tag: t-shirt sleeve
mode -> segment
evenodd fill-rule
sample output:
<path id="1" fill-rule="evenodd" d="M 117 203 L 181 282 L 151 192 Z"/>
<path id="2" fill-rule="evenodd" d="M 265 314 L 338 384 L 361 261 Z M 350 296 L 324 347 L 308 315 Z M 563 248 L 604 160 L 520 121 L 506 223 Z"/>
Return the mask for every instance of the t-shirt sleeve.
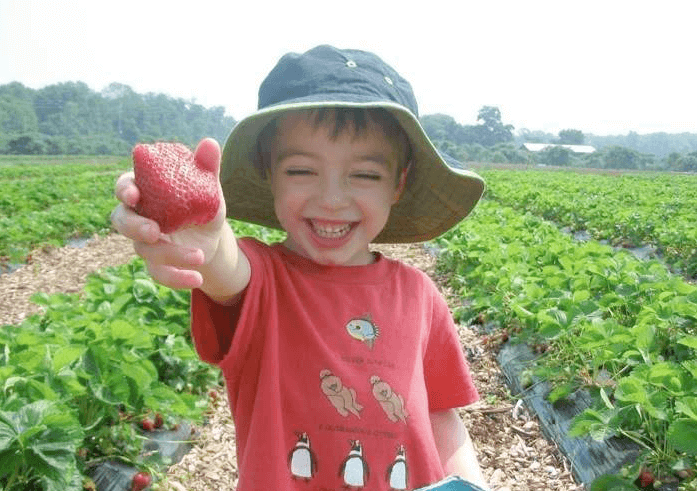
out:
<path id="1" fill-rule="evenodd" d="M 436 411 L 466 406 L 475 402 L 480 398 L 472 380 L 468 364 L 465 358 L 461 342 L 445 299 L 436 291 L 433 298 L 433 313 L 432 324 L 424 360 L 424 371 L 429 401 L 429 411 Z"/>
<path id="2" fill-rule="evenodd" d="M 203 361 L 213 364 L 219 364 L 230 349 L 236 325 L 239 318 L 244 298 L 244 292 L 233 306 L 223 306 L 210 299 L 201 289 L 193 289 L 191 297 L 191 327 L 194 346 L 199 356 Z"/>
<path id="3" fill-rule="evenodd" d="M 191 330 L 195 348 L 199 356 L 203 361 L 213 364 L 218 364 L 223 360 L 230 350 L 232 342 L 242 311 L 247 291 L 249 290 L 249 285 L 239 296 L 234 304 L 230 306 L 222 306 L 211 299 L 200 289 L 192 289 L 191 300 Z M 237 242 L 249 259 L 253 252 L 253 244 L 249 244 L 245 239 L 241 239 Z"/>

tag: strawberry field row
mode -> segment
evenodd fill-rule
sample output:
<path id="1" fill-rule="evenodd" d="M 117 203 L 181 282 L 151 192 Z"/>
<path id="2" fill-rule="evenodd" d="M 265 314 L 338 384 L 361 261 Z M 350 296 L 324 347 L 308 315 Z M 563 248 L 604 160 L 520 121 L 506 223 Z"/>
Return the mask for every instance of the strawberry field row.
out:
<path id="1" fill-rule="evenodd" d="M 130 163 L 128 158 L 105 157 L 87 158 L 59 156 L 43 157 L 15 157 L 11 158 L 0 156 L 0 182 L 41 177 L 64 176 L 76 176 L 82 173 L 100 171 L 114 171 L 129 167 Z"/>
<path id="2" fill-rule="evenodd" d="M 513 338 L 527 343 L 542 357 L 530 369 L 529 376 L 549 381 L 554 389 L 548 394 L 551 401 L 561 400 L 583 386 L 596 397 L 597 406 L 578 417 L 573 430 L 577 434 L 589 434 L 600 440 L 616 435 L 630 437 L 646 450 L 634 470 L 637 474 L 641 465 L 650 465 L 664 475 L 683 470 L 694 471 L 697 454 L 697 288 L 670 272 L 658 261 L 639 261 L 627 252 L 594 241 L 579 243 L 552 224 L 533 214 L 520 212 L 491 201 L 484 201 L 477 208 L 473 216 L 436 241 L 442 249 L 438 266 L 450 275 L 451 284 L 466 303 L 455 315 L 462 320 L 500 326 L 506 331 L 498 334 L 497 339 Z"/>
<path id="3" fill-rule="evenodd" d="M 138 259 L 120 268 L 107 269 L 92 277 L 81 295 L 35 295 L 34 300 L 45 307 L 46 314 L 33 316 L 17 326 L 4 326 L 0 331 L 0 377 L 3 381 L 0 404 L 0 488 L 10 491 L 30 489 L 82 490 L 84 476 L 92 467 L 106 460 L 118 460 L 139 466 L 155 465 L 156 461 L 143 461 L 144 431 L 160 424 L 168 429 L 183 418 L 200 422 L 208 401 L 208 388 L 219 382 L 218 372 L 198 359 L 192 347 L 189 327 L 189 295 L 154 284 Z"/>
<path id="4" fill-rule="evenodd" d="M 45 210 L 56 204 L 71 202 L 85 204 L 99 195 L 103 195 L 107 189 L 113 191 L 115 179 L 124 170 L 114 170 L 106 172 L 97 172 L 93 171 L 72 175 L 62 175 L 35 177 L 21 180 L 17 179 L 3 183 L 3 192 L 0 198 L 0 217 L 12 218 L 18 214 Z"/>
<path id="5" fill-rule="evenodd" d="M 625 247 L 654 246 L 669 264 L 689 277 L 697 276 L 697 209 L 697 175 L 648 174 L 634 175 L 584 174 L 572 172 L 487 170 L 482 172 L 488 182 L 487 197 L 505 205 L 541 216 L 573 231 L 585 231 L 597 240 L 608 240 L 611 244 Z"/>
<path id="6" fill-rule="evenodd" d="M 0 180 L 3 190 L 0 200 L 0 262 L 23 262 L 33 248 L 47 244 L 62 246 L 70 238 L 79 238 L 108 231 L 110 227 L 109 214 L 116 204 L 113 192 L 116 177 L 128 167 L 128 161 L 116 163 L 92 164 L 48 164 L 0 166 Z"/>

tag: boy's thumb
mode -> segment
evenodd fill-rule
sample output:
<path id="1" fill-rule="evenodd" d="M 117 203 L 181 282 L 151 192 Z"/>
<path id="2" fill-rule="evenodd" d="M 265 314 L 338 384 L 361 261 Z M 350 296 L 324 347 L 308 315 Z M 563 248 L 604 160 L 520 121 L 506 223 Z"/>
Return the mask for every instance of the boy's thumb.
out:
<path id="1" fill-rule="evenodd" d="M 206 138 L 201 140 L 197 146 L 194 153 L 194 158 L 197 166 L 204 170 L 211 171 L 217 174 L 219 173 L 221 154 L 221 150 L 217 141 L 212 138 Z"/>

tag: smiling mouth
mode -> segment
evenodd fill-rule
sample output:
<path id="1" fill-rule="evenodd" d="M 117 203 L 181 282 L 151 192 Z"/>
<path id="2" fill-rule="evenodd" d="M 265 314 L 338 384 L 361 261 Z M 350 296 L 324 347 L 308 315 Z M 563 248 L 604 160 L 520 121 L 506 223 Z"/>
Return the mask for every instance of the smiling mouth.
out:
<path id="1" fill-rule="evenodd" d="M 336 238 L 340 238 L 348 234 L 353 227 L 353 223 L 333 224 L 320 223 L 314 220 L 309 220 L 312 230 L 320 237 L 333 239 Z"/>

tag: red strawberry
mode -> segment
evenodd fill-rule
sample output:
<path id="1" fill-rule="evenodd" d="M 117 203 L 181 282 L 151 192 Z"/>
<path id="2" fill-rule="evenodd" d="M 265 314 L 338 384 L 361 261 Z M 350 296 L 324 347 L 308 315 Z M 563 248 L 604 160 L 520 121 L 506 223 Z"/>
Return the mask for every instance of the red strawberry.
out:
<path id="1" fill-rule="evenodd" d="M 146 488 L 150 485 L 152 480 L 150 474 L 146 472 L 139 472 L 134 475 L 131 484 L 131 491 L 141 491 Z"/>
<path id="2" fill-rule="evenodd" d="M 157 413 L 155 417 L 154 426 L 154 427 L 159 429 L 160 428 L 163 426 L 164 422 L 163 416 L 161 414 Z"/>
<path id="3" fill-rule="evenodd" d="M 141 428 L 146 431 L 150 431 L 148 432 L 154 431 L 156 427 L 154 422 L 150 419 L 146 418 L 141 421 Z"/>
<path id="4" fill-rule="evenodd" d="M 140 191 L 141 196 L 136 208 L 138 213 L 157 222 L 162 233 L 170 233 L 185 225 L 194 224 L 199 225 L 207 223 L 215 217 L 220 204 L 216 172 L 203 167 L 194 159 L 194 155 L 184 144 L 159 142 L 161 143 L 136 145 L 133 151 L 135 182 Z"/>
<path id="5" fill-rule="evenodd" d="M 655 479 L 653 473 L 648 470 L 644 469 L 645 470 L 642 470 L 639 476 L 640 485 L 642 488 L 646 488 L 652 485 L 653 484 Z"/>

